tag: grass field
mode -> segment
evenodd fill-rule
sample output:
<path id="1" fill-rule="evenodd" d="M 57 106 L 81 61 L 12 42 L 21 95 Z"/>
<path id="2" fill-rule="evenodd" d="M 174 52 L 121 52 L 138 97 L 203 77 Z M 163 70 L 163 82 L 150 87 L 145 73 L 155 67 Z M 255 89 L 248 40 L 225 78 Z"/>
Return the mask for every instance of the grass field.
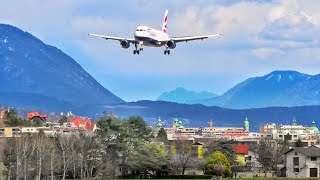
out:
<path id="1" fill-rule="evenodd" d="M 252 178 L 223 178 L 223 180 L 298 180 L 296 179 L 301 180 L 319 180 L 319 178 L 293 178 L 279 177 L 275 177 L 271 178 L 267 177 L 268 178 L 262 177 L 254 177 Z M 127 180 L 137 180 L 135 179 L 124 179 Z M 171 179 L 161 179 L 164 180 L 173 180 Z M 187 179 L 178 179 L 181 180 L 189 180 Z M 218 179 L 214 178 L 212 178 L 216 180 Z M 196 178 L 195 180 L 197 180 Z"/>

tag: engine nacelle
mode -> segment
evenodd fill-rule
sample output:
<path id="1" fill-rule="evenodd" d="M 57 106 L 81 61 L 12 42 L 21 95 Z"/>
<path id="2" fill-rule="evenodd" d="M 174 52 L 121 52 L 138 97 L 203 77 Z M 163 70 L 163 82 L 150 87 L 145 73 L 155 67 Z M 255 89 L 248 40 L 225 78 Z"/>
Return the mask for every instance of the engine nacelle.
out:
<path id="1" fill-rule="evenodd" d="M 126 40 L 124 40 L 120 41 L 120 43 L 121 47 L 126 49 L 130 47 L 130 43 Z"/>
<path id="2" fill-rule="evenodd" d="M 171 49 L 174 49 L 176 47 L 176 43 L 174 41 L 170 40 L 171 41 L 167 41 L 166 46 Z"/>

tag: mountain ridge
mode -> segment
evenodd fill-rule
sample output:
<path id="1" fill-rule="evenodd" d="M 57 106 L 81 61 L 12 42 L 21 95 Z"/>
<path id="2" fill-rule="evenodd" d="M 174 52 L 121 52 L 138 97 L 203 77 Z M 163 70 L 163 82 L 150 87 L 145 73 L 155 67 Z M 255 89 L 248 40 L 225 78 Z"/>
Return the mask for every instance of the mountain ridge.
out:
<path id="1" fill-rule="evenodd" d="M 317 99 L 317 103 L 308 104 L 308 102 L 300 103 L 296 103 L 297 101 L 291 99 L 290 102 L 287 97 L 283 94 L 289 94 L 286 96 L 292 96 L 296 95 L 305 94 L 309 94 L 309 91 L 303 92 L 297 92 L 297 91 L 293 93 L 290 89 L 297 87 L 301 83 L 313 78 L 313 76 L 295 71 L 281 71 L 277 70 L 263 76 L 253 77 L 241 82 L 230 89 L 222 95 L 212 99 L 208 100 L 203 104 L 210 106 L 214 105 L 229 108 L 235 108 L 239 109 L 244 108 L 254 108 L 274 106 L 290 106 L 313 105 L 320 105 L 320 99 Z M 318 88 L 320 89 L 320 85 Z"/>
<path id="2" fill-rule="evenodd" d="M 5 24 L 0 24 L 0 60 L 2 65 L 0 68 L 0 82 L 2 83 L 0 91 L 2 93 L 16 92 L 17 93 L 31 93 L 56 99 L 59 101 L 68 102 L 75 105 L 84 104 L 112 104 L 123 103 L 124 101 L 113 94 L 105 88 L 99 83 L 79 65 L 76 61 L 56 47 L 45 44 L 39 39 L 27 32 L 23 31 L 16 27 Z M 5 96 L 0 97 L 0 101 L 7 101 Z M 29 106 L 25 102 L 23 106 Z M 14 106 L 14 104 L 9 104 L 10 106 Z"/>
<path id="3" fill-rule="evenodd" d="M 218 96 L 217 94 L 206 91 L 202 91 L 198 92 L 189 90 L 182 87 L 177 87 L 176 89 L 162 93 L 156 100 L 163 101 L 174 102 L 188 104 L 197 104 L 195 103 L 200 102 L 203 100 L 213 98 Z"/>

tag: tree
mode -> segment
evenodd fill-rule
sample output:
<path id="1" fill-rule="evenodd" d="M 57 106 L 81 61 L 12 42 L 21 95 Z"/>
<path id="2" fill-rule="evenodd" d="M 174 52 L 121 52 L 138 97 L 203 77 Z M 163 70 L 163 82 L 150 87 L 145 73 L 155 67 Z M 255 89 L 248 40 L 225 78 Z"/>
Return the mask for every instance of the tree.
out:
<path id="1" fill-rule="evenodd" d="M 231 167 L 230 163 L 228 159 L 223 153 L 219 151 L 216 151 L 207 159 L 205 167 L 206 167 L 206 174 L 210 174 L 220 176 L 223 174 L 226 176 L 231 174 Z M 225 171 L 222 171 L 223 170 Z"/>
<path id="2" fill-rule="evenodd" d="M 60 153 L 62 159 L 63 171 L 62 176 L 62 180 L 64 180 L 66 178 L 66 174 L 68 166 L 70 165 L 71 157 L 69 155 L 71 146 L 70 141 L 72 139 L 71 137 L 59 136 L 55 138 L 55 143 L 58 150 L 58 153 Z"/>
<path id="3" fill-rule="evenodd" d="M 172 158 L 173 164 L 174 165 L 176 166 L 176 172 L 177 174 L 180 167 L 181 169 L 181 173 L 183 176 L 188 165 L 189 160 L 191 159 L 194 154 L 195 156 L 195 151 L 193 151 L 192 142 L 190 142 L 186 139 L 178 138 L 173 144 L 174 148 L 175 146 L 175 151 L 176 151 Z"/>
<path id="4" fill-rule="evenodd" d="M 206 152 L 206 156 L 208 156 L 212 155 L 213 152 L 218 151 L 222 152 L 228 159 L 231 165 L 235 165 L 236 159 L 236 154 L 234 149 L 232 145 L 236 142 L 232 140 L 217 140 L 219 141 L 214 141 L 209 144 L 207 154 Z"/>
<path id="5" fill-rule="evenodd" d="M 48 140 L 48 139 L 42 131 L 41 131 L 35 136 L 35 140 L 36 150 L 37 158 L 38 172 L 37 179 L 41 180 L 42 179 L 42 175 L 43 171 L 45 157 L 47 156 L 50 151 L 50 147 L 52 147 L 52 146 Z"/>
<path id="6" fill-rule="evenodd" d="M 6 111 L 4 117 L 4 123 L 6 127 L 11 127 L 22 126 L 24 123 L 23 119 L 20 116 L 19 118 L 15 110 L 8 110 L 10 111 Z"/>
<path id="7" fill-rule="evenodd" d="M 160 175 L 167 174 L 169 170 L 170 157 L 160 148 L 162 147 L 157 147 L 157 145 L 147 144 L 146 144 L 139 147 L 132 153 L 128 159 L 128 164 L 129 168 L 133 173 L 134 175 L 139 176 L 141 177 L 149 174 L 150 173 L 153 175 Z"/>
<path id="8" fill-rule="evenodd" d="M 149 128 L 146 122 L 140 117 L 136 116 L 132 116 L 127 119 L 122 120 L 111 116 L 105 116 L 107 117 L 102 117 L 98 124 L 99 129 L 97 133 L 101 139 L 102 138 L 107 152 L 113 155 L 113 156 L 117 156 L 121 159 L 122 173 L 123 176 L 126 176 L 128 171 L 127 159 L 134 150 L 136 148 L 140 145 L 146 142 L 149 142 L 153 136 L 151 128 Z"/>
<path id="9" fill-rule="evenodd" d="M 64 125 L 62 124 L 69 121 L 69 120 L 67 116 L 61 116 L 58 122 L 61 124 L 59 125 Z"/>
<path id="10" fill-rule="evenodd" d="M 4 145 L 5 147 L 3 152 L 2 161 L 7 170 L 6 177 L 7 175 L 8 179 L 11 179 L 12 175 L 13 176 L 16 164 L 16 158 L 17 154 L 15 146 L 15 142 L 13 138 L 7 138 L 7 139 Z"/>
<path id="11" fill-rule="evenodd" d="M 304 147 L 304 145 L 302 141 L 300 140 L 302 139 L 298 139 L 294 144 L 295 147 Z"/>
<path id="12" fill-rule="evenodd" d="M 167 134 L 163 127 L 162 126 L 159 130 L 157 137 L 158 138 L 162 138 L 167 139 Z"/>
<path id="13" fill-rule="evenodd" d="M 43 125 L 43 121 L 44 123 L 43 119 L 42 119 L 39 117 L 33 117 L 32 120 L 32 125 L 36 127 L 42 127 Z"/>
<path id="14" fill-rule="evenodd" d="M 277 166 L 279 164 L 283 164 L 284 162 L 284 152 L 288 151 L 289 145 L 288 147 L 287 141 L 278 141 L 267 139 L 262 139 L 258 145 L 255 149 L 256 153 L 258 154 L 257 161 L 259 162 L 262 167 L 262 169 L 265 174 L 266 177 L 267 173 L 267 172 L 274 171 L 278 171 Z"/>

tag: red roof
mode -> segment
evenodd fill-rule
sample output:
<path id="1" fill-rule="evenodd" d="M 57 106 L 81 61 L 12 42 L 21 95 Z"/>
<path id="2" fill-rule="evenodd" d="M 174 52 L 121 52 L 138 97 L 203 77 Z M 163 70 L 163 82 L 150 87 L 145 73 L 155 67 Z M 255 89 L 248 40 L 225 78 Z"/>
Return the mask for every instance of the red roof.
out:
<path id="1" fill-rule="evenodd" d="M 74 124 L 75 126 L 79 128 L 81 126 L 79 125 L 84 125 L 85 129 L 88 130 L 93 130 L 95 125 L 95 124 L 90 121 L 89 119 L 84 119 L 83 121 L 83 119 L 79 117 L 76 117 L 72 118 L 68 121 Z"/>
<path id="2" fill-rule="evenodd" d="M 225 136 L 238 137 L 247 136 L 247 133 L 224 133 L 220 135 Z"/>
<path id="3" fill-rule="evenodd" d="M 246 144 L 235 144 L 237 145 L 233 145 L 233 147 L 236 153 L 239 154 L 248 155 L 248 145 Z"/>
<path id="4" fill-rule="evenodd" d="M 39 117 L 43 119 L 47 118 L 49 116 L 45 114 L 40 114 L 37 112 L 30 112 L 27 114 L 27 118 L 30 119 L 32 119 L 34 117 Z"/>

